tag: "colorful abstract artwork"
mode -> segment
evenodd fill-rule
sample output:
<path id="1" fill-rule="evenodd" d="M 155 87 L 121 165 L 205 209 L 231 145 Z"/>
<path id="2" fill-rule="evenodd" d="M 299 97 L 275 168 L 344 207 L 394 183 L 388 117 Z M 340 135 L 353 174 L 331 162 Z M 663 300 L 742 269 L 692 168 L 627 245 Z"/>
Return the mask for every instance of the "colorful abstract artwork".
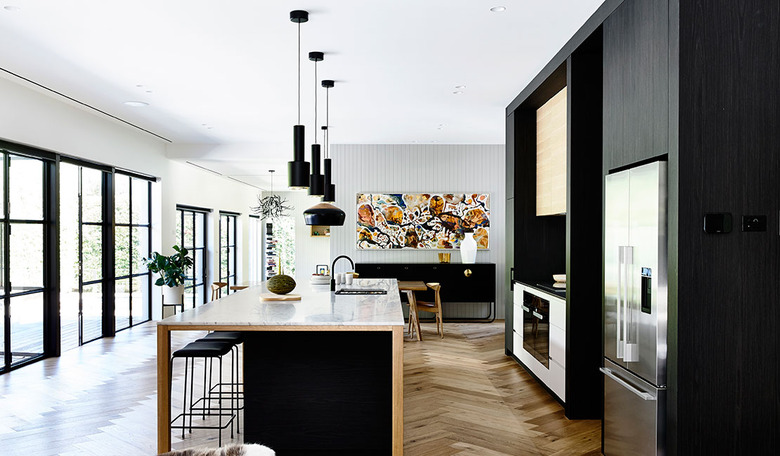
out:
<path id="1" fill-rule="evenodd" d="M 467 229 L 473 230 L 478 249 L 487 249 L 489 245 L 490 212 L 489 194 L 473 193 L 446 193 L 392 194 L 362 193 L 357 195 L 357 249 L 458 249 Z"/>

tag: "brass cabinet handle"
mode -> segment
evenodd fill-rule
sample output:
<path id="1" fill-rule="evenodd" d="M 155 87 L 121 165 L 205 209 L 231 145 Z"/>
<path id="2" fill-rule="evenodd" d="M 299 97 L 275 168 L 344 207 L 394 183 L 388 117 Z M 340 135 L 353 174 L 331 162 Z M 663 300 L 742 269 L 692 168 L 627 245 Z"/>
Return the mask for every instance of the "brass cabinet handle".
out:
<path id="1" fill-rule="evenodd" d="M 470 269 L 466 269 L 465 271 L 464 269 L 464 276 L 466 277 L 470 277 L 472 275 L 472 271 Z"/>

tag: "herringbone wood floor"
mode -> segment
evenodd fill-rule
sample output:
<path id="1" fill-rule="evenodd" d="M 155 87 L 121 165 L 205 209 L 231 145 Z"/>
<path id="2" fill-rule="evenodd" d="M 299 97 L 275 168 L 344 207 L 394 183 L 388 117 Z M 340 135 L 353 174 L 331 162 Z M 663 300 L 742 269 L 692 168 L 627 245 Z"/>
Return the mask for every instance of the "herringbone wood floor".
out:
<path id="1" fill-rule="evenodd" d="M 503 354 L 503 321 L 491 324 L 446 324 L 445 340 L 437 339 L 434 324 L 423 324 L 424 342 L 405 341 L 405 455 L 554 455 L 600 454 L 600 422 L 566 420 L 561 407 L 516 363 Z M 29 456 L 46 455 L 151 455 L 156 453 L 156 346 L 154 323 L 120 332 L 114 339 L 103 339 L 64 353 L 62 357 L 43 361 L 0 376 L 0 454 Z M 209 430 L 196 432 L 182 440 L 173 435 L 173 448 L 186 448 L 203 445 L 216 446 L 216 433 Z M 171 343 L 174 349 L 198 337 L 201 333 L 174 332 Z M 173 398 L 180 398 L 181 375 L 174 382 Z"/>
<path id="2" fill-rule="evenodd" d="M 504 323 L 490 324 L 445 324 L 445 339 L 438 338 L 433 323 L 423 325 L 424 342 L 405 341 L 404 361 L 405 455 L 600 455 L 600 421 L 570 421 L 565 418 L 562 407 L 524 370 L 512 359 L 504 355 Z"/>

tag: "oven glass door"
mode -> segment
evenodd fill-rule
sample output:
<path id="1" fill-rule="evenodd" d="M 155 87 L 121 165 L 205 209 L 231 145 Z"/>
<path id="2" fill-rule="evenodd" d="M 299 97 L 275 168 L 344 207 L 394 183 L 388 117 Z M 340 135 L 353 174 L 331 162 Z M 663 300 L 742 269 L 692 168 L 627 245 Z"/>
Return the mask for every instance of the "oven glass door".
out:
<path id="1" fill-rule="evenodd" d="M 532 355 L 545 367 L 549 368 L 549 301 L 548 301 L 524 290 L 523 295 L 523 348 Z"/>

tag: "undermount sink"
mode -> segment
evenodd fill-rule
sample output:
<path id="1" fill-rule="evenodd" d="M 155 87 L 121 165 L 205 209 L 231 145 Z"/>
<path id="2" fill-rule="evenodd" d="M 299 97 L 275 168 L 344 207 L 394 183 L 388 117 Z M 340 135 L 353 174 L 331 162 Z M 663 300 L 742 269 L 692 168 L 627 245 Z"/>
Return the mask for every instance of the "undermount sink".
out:
<path id="1" fill-rule="evenodd" d="M 387 290 L 381 289 L 372 289 L 350 288 L 343 288 L 334 292 L 337 295 L 382 295 L 387 294 Z"/>

